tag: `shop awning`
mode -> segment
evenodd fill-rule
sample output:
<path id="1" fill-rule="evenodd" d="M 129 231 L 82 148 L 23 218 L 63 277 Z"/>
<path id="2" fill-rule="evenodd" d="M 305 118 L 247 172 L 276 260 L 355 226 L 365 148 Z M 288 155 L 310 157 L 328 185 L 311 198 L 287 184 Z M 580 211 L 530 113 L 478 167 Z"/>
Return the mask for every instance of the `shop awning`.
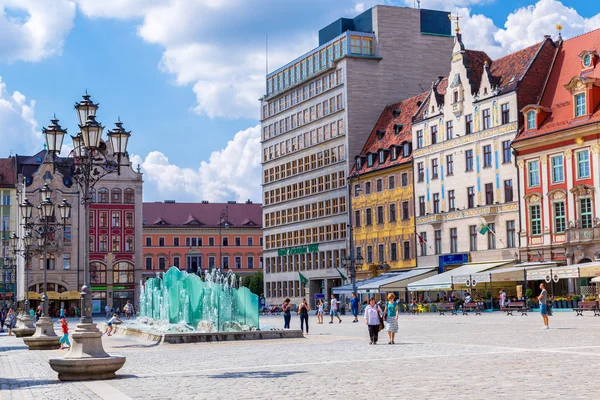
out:
<path id="1" fill-rule="evenodd" d="M 36 292 L 31 292 L 30 290 L 27 295 L 30 301 L 31 300 L 41 300 L 41 294 Z"/>
<path id="2" fill-rule="evenodd" d="M 544 280 L 548 281 L 549 276 L 556 280 L 556 279 L 567 278 L 588 278 L 600 275 L 600 263 L 598 260 L 593 262 L 583 263 L 550 268 L 544 268 L 531 271 L 527 271 L 527 277 L 531 280 Z"/>
<path id="3" fill-rule="evenodd" d="M 63 300 L 78 300 L 82 297 L 81 296 L 80 292 L 76 291 L 68 291 L 60 294 L 60 299 Z"/>
<path id="4" fill-rule="evenodd" d="M 359 291 L 363 292 L 370 291 L 376 292 L 383 291 L 388 292 L 392 291 L 405 290 L 408 284 L 413 281 L 417 280 L 417 278 L 423 278 L 425 274 L 431 275 L 436 269 L 434 266 L 429 268 L 417 268 L 389 275 L 383 279 L 374 280 L 367 282 L 360 286 Z"/>
<path id="5" fill-rule="evenodd" d="M 510 261 L 494 261 L 465 264 L 455 269 L 414 282 L 408 285 L 408 291 L 415 291 L 442 290 L 452 289 L 452 285 L 465 285 L 470 278 L 478 282 L 489 282 L 489 273 L 481 273 L 487 271 L 514 263 L 514 261 Z"/>
<path id="6" fill-rule="evenodd" d="M 525 271 L 551 267 L 556 267 L 556 262 L 526 262 L 509 267 L 496 269 L 490 272 L 492 275 L 492 281 L 496 282 L 509 281 L 513 282 L 517 281 L 524 281 L 525 277 Z"/>
<path id="7" fill-rule="evenodd" d="M 60 300 L 61 293 L 54 291 L 48 291 L 47 294 L 49 300 Z"/>
<path id="8" fill-rule="evenodd" d="M 600 281 L 600 276 L 597 276 L 593 278 L 592 277 L 591 282 L 595 283 L 599 283 Z"/>

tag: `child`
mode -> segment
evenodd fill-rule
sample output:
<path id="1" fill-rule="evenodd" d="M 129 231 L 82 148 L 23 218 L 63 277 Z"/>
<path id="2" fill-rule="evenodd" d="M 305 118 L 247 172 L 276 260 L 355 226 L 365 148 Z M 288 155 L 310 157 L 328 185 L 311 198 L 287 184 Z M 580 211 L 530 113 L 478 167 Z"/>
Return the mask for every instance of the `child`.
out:
<path id="1" fill-rule="evenodd" d="M 116 313 L 113 313 L 113 315 L 111 319 L 107 322 L 108 327 L 107 331 L 104 333 L 107 333 L 107 336 L 111 336 L 112 330 L 113 330 L 112 325 L 115 321 L 122 323 L 123 321 L 118 318 Z"/>
<path id="2" fill-rule="evenodd" d="M 64 317 L 60 319 L 60 321 L 63 334 L 63 335 L 60 339 L 61 346 L 60 349 L 65 349 L 64 343 L 65 345 L 65 343 L 69 346 L 66 348 L 70 348 L 71 345 L 69 340 L 68 333 L 69 331 L 68 324 L 65 318 Z"/>

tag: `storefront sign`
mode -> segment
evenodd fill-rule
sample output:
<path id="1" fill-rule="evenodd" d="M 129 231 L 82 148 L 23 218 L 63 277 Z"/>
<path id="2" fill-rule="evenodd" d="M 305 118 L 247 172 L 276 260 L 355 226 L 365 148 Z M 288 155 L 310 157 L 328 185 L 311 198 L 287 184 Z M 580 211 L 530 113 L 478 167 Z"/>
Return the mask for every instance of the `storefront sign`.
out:
<path id="1" fill-rule="evenodd" d="M 278 256 L 281 256 L 292 255 L 310 253 L 314 253 L 319 251 L 318 244 L 311 244 L 311 245 L 295 247 L 288 248 L 278 249 Z"/>
<path id="2" fill-rule="evenodd" d="M 465 264 L 469 262 L 469 253 L 457 253 L 455 254 L 447 254 L 439 256 L 439 273 L 445 272 L 445 267 L 451 265 L 461 265 Z"/>
<path id="3" fill-rule="evenodd" d="M 92 289 L 92 291 L 103 291 L 107 290 L 107 287 L 105 286 L 93 286 Z"/>

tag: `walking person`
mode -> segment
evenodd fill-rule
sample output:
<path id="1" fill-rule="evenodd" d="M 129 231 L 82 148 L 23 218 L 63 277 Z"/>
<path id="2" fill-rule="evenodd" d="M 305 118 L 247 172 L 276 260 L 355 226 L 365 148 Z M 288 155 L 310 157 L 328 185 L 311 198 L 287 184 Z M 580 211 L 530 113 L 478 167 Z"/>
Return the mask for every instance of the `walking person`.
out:
<path id="1" fill-rule="evenodd" d="M 303 297 L 302 301 L 299 306 L 298 311 L 299 316 L 300 314 L 300 319 L 301 331 L 304 331 L 304 325 L 306 325 L 306 334 L 310 333 L 309 332 L 308 315 L 310 308 L 305 297 L 304 299 Z"/>
<path id="2" fill-rule="evenodd" d="M 9 309 L 7 315 L 6 314 L 5 324 L 8 330 L 8 336 L 14 336 L 12 330 L 13 329 L 15 328 L 16 324 L 16 316 L 12 309 Z"/>
<path id="3" fill-rule="evenodd" d="M 379 331 L 381 314 L 381 310 L 378 305 L 376 305 L 374 298 L 370 298 L 369 305 L 366 306 L 364 315 L 365 319 L 365 322 L 368 327 L 370 342 L 371 345 L 375 344 L 376 346 L 378 339 L 378 335 Z"/>
<path id="4" fill-rule="evenodd" d="M 291 303 L 290 305 L 291 300 L 288 298 L 286 298 L 282 306 L 284 321 L 284 329 L 290 329 L 291 313 Z"/>
<path id="5" fill-rule="evenodd" d="M 538 295 L 538 299 L 540 306 L 540 315 L 541 313 L 543 320 L 544 324 L 545 325 L 541 328 L 545 330 L 549 329 L 549 323 L 547 305 L 547 292 L 545 288 L 545 284 L 541 282 L 540 286 L 541 292 L 539 296 Z"/>
<path id="6" fill-rule="evenodd" d="M 358 323 L 359 301 L 357 297 L 356 293 L 352 293 L 350 301 L 351 308 L 352 314 L 354 317 L 353 323 Z"/>
<path id="7" fill-rule="evenodd" d="M 385 308 L 384 314 L 386 317 L 386 323 L 389 341 L 388 340 L 388 344 L 395 344 L 395 335 L 398 331 L 398 306 L 395 302 L 395 295 L 391 292 L 388 296 L 388 301 Z"/>
<path id="8" fill-rule="evenodd" d="M 323 324 L 323 302 L 322 300 L 318 300 L 317 303 L 317 324 Z"/>
<path id="9" fill-rule="evenodd" d="M 128 299 L 124 308 L 123 308 L 127 318 L 129 321 L 133 313 L 133 306 Z"/>
<path id="10" fill-rule="evenodd" d="M 107 321 L 109 318 L 110 320 L 111 314 L 111 310 L 109 306 L 107 304 L 105 307 L 105 312 Z"/>
<path id="11" fill-rule="evenodd" d="M 336 297 L 332 294 L 331 296 L 330 311 L 330 315 L 331 319 L 329 323 L 333 325 L 333 321 L 334 317 L 337 317 L 340 324 L 342 320 L 339 316 L 338 310 L 339 306 L 339 302 Z"/>
<path id="12" fill-rule="evenodd" d="M 503 311 L 506 305 L 506 293 L 502 290 L 504 289 L 500 289 L 499 294 L 499 296 L 500 310 Z"/>
<path id="13" fill-rule="evenodd" d="M 60 350 L 65 349 L 65 344 L 69 346 L 66 348 L 70 348 L 71 346 L 69 339 L 69 331 L 68 324 L 65 317 L 62 317 L 60 320 L 62 332 L 63 332 L 63 336 L 61 337 L 59 341 L 61 345 Z"/>
<path id="14" fill-rule="evenodd" d="M 0 308 L 0 332 L 3 333 L 6 319 L 7 310 L 3 308 Z"/>
<path id="15" fill-rule="evenodd" d="M 109 321 L 107 322 L 108 328 L 106 332 L 107 336 L 111 336 L 113 328 L 112 325 L 117 321 L 121 323 L 124 322 L 118 318 L 117 313 L 113 313 L 113 315 Z"/>
<path id="16" fill-rule="evenodd" d="M 42 306 L 40 305 L 38 305 L 38 306 L 35 313 L 35 319 L 37 323 L 41 317 L 43 312 L 42 310 Z"/>
<path id="17" fill-rule="evenodd" d="M 59 313 L 59 318 L 65 318 L 65 311 L 64 306 L 61 306 Z"/>

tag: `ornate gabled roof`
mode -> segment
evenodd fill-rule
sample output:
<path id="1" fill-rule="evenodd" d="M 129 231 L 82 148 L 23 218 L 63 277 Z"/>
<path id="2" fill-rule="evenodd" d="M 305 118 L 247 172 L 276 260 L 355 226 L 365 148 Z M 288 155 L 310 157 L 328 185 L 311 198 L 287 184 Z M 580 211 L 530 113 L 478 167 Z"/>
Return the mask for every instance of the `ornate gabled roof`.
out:
<path id="1" fill-rule="evenodd" d="M 482 51 L 470 50 L 464 50 L 464 63 L 467 70 L 467 76 L 472 89 L 471 92 L 474 93 L 478 93 L 484 68 L 485 63 L 492 64 L 492 60 L 490 58 L 486 53 Z"/>
<path id="2" fill-rule="evenodd" d="M 401 146 L 405 143 L 411 143 L 412 139 L 412 121 L 422 103 L 428 96 L 430 92 L 426 92 L 418 95 L 385 107 L 369 136 L 359 156 L 365 157 L 371 153 L 378 153 L 380 150 L 389 151 L 392 147 L 397 146 L 397 159 L 392 160 L 390 154 L 386 154 L 385 162 L 380 165 L 378 157 L 374 157 L 374 165 L 368 168 L 366 162 L 363 162 L 361 168 L 357 171 L 362 174 L 412 161 L 412 153 L 405 157 L 403 157 Z M 380 132 L 384 132 L 383 136 Z"/>

